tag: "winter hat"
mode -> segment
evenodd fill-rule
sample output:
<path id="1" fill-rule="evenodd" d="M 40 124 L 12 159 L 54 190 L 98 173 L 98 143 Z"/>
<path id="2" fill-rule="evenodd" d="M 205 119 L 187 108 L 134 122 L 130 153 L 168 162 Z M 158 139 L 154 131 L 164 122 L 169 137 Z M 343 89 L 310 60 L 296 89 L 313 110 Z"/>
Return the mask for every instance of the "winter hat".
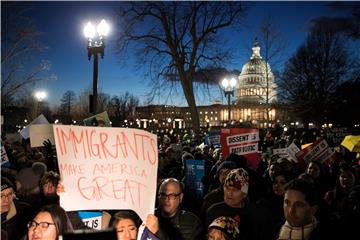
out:
<path id="1" fill-rule="evenodd" d="M 229 217 L 223 216 L 217 218 L 209 225 L 208 229 L 214 228 L 218 229 L 228 236 L 232 240 L 238 239 L 240 234 L 238 223 L 233 219 Z"/>
<path id="2" fill-rule="evenodd" d="M 238 168 L 230 171 L 230 172 L 227 176 L 224 182 L 224 186 L 233 187 L 234 187 L 241 190 L 243 192 L 247 194 L 248 193 L 249 181 L 249 176 L 247 171 L 242 168 Z"/>
<path id="3" fill-rule="evenodd" d="M 13 188 L 11 189 L 15 190 L 15 187 L 14 186 L 9 179 L 5 177 L 1 177 L 1 191 L 2 191 L 8 188 Z"/>
<path id="4" fill-rule="evenodd" d="M 230 170 L 237 168 L 237 166 L 235 162 L 229 161 L 225 161 L 223 162 L 219 165 L 217 169 L 217 173 L 220 173 L 218 172 L 222 169 L 232 169 Z"/>
<path id="5" fill-rule="evenodd" d="M 32 168 L 35 174 L 40 176 L 41 178 L 47 170 L 47 167 L 45 163 L 41 162 L 35 162 L 32 164 Z"/>

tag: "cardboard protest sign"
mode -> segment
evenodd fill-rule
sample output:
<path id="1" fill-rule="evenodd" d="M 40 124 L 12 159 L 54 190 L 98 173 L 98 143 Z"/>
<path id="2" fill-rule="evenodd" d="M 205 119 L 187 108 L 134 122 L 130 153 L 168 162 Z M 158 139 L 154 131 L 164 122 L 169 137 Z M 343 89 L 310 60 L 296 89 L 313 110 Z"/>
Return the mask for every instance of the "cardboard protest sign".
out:
<path id="1" fill-rule="evenodd" d="M 315 160 L 316 161 L 323 162 L 330 159 L 330 158 L 334 156 L 334 153 L 330 148 L 326 141 L 327 140 L 322 139 L 318 140 L 309 146 L 302 150 L 297 153 L 296 156 L 297 159 L 300 164 L 307 164 L 311 161 Z"/>
<path id="2" fill-rule="evenodd" d="M 259 131 L 258 129 L 238 128 L 231 128 L 229 129 L 221 129 L 220 141 L 222 148 L 222 152 L 224 156 L 229 156 L 231 152 L 239 155 L 244 155 L 248 161 L 249 167 L 256 169 L 258 164 L 259 158 L 258 151 Z"/>
<path id="3" fill-rule="evenodd" d="M 49 124 L 48 120 L 47 120 L 43 114 L 41 114 L 28 125 L 20 131 L 21 136 L 25 139 L 28 139 L 30 137 L 29 134 L 29 127 L 30 125 L 41 124 Z"/>
<path id="4" fill-rule="evenodd" d="M 106 111 L 103 112 L 90 117 L 83 120 L 85 126 L 101 126 L 99 125 L 106 127 L 111 127 L 110 120 Z"/>
<path id="5" fill-rule="evenodd" d="M 205 175 L 204 160 L 197 160 L 189 159 L 191 160 L 186 160 L 185 179 L 185 184 L 186 188 L 191 194 L 195 194 L 198 198 L 202 198 L 203 196 L 203 185 L 202 180 Z"/>
<path id="6" fill-rule="evenodd" d="M 29 131 L 30 141 L 31 147 L 41 147 L 43 146 L 43 142 L 49 139 L 53 146 L 55 143 L 53 129 L 51 124 L 38 124 L 36 125 L 30 125 L 29 127 Z"/>
<path id="7" fill-rule="evenodd" d="M 61 178 L 64 186 L 65 192 L 60 195 L 60 204 L 66 211 L 81 210 L 116 209 L 133 209 L 144 220 L 149 213 L 153 213 L 155 203 L 158 159 L 157 136 L 148 132 L 142 130 L 126 128 L 111 128 L 53 125 L 54 134 L 58 159 Z"/>

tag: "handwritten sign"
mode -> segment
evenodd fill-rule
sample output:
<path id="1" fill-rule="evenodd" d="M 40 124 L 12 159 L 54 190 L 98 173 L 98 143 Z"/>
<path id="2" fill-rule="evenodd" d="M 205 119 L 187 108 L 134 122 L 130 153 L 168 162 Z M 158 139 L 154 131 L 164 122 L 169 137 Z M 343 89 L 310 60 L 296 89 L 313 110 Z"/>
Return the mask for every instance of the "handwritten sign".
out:
<path id="1" fill-rule="evenodd" d="M 41 147 L 43 146 L 43 142 L 49 139 L 52 144 L 55 144 L 54 138 L 53 129 L 51 124 L 38 124 L 34 125 L 30 125 L 29 128 L 30 141 L 31 147 Z"/>
<path id="2" fill-rule="evenodd" d="M 125 128 L 109 128 L 76 126 L 54 125 L 53 128 L 59 165 L 60 173 L 65 189 L 65 194 L 61 194 L 60 199 L 61 206 L 68 211 L 79 210 L 112 209 L 133 209 L 144 220 L 148 214 L 154 212 L 158 161 L 157 138 L 154 134 L 141 130 Z"/>
<path id="3" fill-rule="evenodd" d="M 258 164 L 259 158 L 258 153 L 259 129 L 235 128 L 231 128 L 229 129 L 221 129 L 220 136 L 220 140 L 222 148 L 222 152 L 224 156 L 229 156 L 231 152 L 239 155 L 244 155 L 248 161 L 249 167 L 256 169 Z"/>

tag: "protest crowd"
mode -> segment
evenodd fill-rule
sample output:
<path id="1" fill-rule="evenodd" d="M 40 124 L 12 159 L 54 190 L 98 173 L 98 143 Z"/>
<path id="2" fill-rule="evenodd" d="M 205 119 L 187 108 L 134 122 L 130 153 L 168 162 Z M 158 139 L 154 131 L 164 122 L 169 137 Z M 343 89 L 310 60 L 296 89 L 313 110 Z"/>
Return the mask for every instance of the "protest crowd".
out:
<path id="1" fill-rule="evenodd" d="M 31 147 L 29 138 L 9 143 L 4 132 L 2 136 L 2 145 L 8 161 L 1 164 L 1 240 L 42 239 L 114 239 L 209 240 L 260 240 L 293 239 L 303 240 L 316 239 L 355 239 L 359 232 L 360 220 L 360 156 L 340 145 L 335 146 L 328 158 L 318 159 L 304 155 L 299 158 L 275 151 L 292 146 L 303 152 L 302 145 L 310 143 L 324 143 L 328 138 L 322 130 L 310 130 L 286 132 L 276 136 L 270 130 L 262 134 L 256 129 L 258 147 L 254 155 L 240 154 L 224 150 L 224 144 L 213 144 L 205 134 L 200 145 L 192 141 L 190 131 L 179 134 L 157 134 L 157 165 L 156 196 L 145 196 L 147 202 L 155 202 L 154 212 L 148 212 L 145 219 L 138 215 L 134 209 L 123 209 L 122 205 L 115 209 L 100 205 L 96 211 L 96 221 L 81 215 L 88 211 L 66 211 L 60 204 L 60 199 L 67 191 L 59 164 L 57 153 L 59 146 L 47 140 L 41 147 Z M 198 180 L 194 169 L 202 169 L 203 173 Z M 145 175 L 144 171 L 133 169 L 139 176 Z M 245 137 L 237 137 L 232 141 L 246 141 Z M 252 148 L 242 148 L 238 151 L 244 151 Z"/>

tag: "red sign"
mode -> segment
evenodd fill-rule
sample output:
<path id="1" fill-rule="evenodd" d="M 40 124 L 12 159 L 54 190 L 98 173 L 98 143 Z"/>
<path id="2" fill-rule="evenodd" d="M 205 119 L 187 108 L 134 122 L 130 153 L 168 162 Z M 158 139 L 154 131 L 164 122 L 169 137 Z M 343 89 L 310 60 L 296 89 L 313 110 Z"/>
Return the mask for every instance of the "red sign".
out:
<path id="1" fill-rule="evenodd" d="M 222 154 L 227 157 L 230 153 L 234 153 L 238 155 L 243 155 L 248 161 L 248 166 L 256 170 L 258 164 L 259 158 L 258 151 L 259 133 L 259 129 L 235 128 L 231 128 L 229 129 L 221 129 L 220 140 L 222 148 Z"/>

